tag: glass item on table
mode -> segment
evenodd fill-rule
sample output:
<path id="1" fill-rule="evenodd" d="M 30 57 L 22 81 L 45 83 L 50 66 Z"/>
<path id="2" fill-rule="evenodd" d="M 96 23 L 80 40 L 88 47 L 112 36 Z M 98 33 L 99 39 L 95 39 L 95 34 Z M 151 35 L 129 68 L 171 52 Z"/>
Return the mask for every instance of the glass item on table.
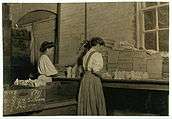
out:
<path id="1" fill-rule="evenodd" d="M 71 78 L 72 76 L 72 67 L 70 66 L 68 67 L 67 68 L 67 78 Z"/>
<path id="2" fill-rule="evenodd" d="M 83 67 L 81 66 L 79 66 L 78 69 L 78 78 L 79 78 L 83 77 L 84 73 Z"/>
<path id="3" fill-rule="evenodd" d="M 72 78 L 76 78 L 77 66 L 76 64 L 71 70 L 71 76 Z"/>

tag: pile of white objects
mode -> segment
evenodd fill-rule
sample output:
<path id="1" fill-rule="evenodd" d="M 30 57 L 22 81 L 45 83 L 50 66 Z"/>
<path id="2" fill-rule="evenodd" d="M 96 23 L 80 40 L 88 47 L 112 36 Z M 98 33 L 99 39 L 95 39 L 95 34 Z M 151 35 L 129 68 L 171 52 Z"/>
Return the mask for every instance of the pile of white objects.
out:
<path id="1" fill-rule="evenodd" d="M 136 80 L 140 80 L 149 79 L 149 77 L 148 72 L 134 71 L 117 71 L 113 72 L 113 79 L 122 79 L 120 80 L 124 79 L 129 80 L 127 79 Z"/>

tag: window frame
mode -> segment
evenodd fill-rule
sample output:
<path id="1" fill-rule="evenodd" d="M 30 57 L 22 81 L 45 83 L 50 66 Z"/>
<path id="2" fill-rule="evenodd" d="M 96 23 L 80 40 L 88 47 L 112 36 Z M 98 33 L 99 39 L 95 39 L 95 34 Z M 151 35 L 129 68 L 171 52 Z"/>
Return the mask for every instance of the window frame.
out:
<path id="1" fill-rule="evenodd" d="M 159 3 L 161 2 L 157 2 L 157 5 L 153 6 L 146 7 L 146 2 L 137 2 L 136 5 L 136 24 L 137 28 L 136 26 L 137 34 L 136 33 L 137 37 L 137 48 L 143 47 L 141 48 L 146 49 L 145 46 L 145 33 L 155 32 L 156 34 L 156 51 L 160 52 L 159 41 L 159 31 L 164 30 L 169 30 L 169 24 L 168 27 L 164 28 L 159 28 L 158 21 L 158 9 L 162 7 L 169 6 L 169 2 L 162 4 Z M 150 10 L 155 10 L 156 14 L 155 13 L 156 19 L 155 17 L 156 21 L 156 24 L 155 29 L 147 30 L 145 30 L 144 17 L 144 13 L 145 11 L 149 11 Z M 162 52 L 164 52 L 163 50 Z"/>

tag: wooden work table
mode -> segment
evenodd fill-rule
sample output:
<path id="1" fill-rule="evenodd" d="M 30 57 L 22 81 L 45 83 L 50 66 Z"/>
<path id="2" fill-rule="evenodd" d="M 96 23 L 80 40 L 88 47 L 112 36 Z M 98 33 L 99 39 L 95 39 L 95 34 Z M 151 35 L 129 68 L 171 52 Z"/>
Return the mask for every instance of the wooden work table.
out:
<path id="1" fill-rule="evenodd" d="M 164 91 L 169 91 L 169 81 L 167 80 L 152 79 L 140 80 L 135 80 L 129 79 L 131 80 L 121 79 L 102 79 L 102 83 L 104 87 L 118 88 L 131 89 L 140 89 L 147 90 Z M 79 78 L 65 78 L 55 77 L 54 76 L 53 81 L 76 81 L 80 82 L 82 80 Z"/>

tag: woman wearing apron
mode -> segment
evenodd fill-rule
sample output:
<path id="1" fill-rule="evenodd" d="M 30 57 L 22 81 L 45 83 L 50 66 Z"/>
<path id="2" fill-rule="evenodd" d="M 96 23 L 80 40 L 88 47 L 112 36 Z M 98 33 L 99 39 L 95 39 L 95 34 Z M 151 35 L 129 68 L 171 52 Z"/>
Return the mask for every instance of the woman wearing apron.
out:
<path id="1" fill-rule="evenodd" d="M 91 48 L 86 54 L 83 59 L 83 64 L 84 72 L 85 72 L 82 80 L 81 81 L 79 93 L 78 98 L 78 115 L 106 115 L 106 109 L 104 95 L 102 86 L 100 78 L 101 76 L 101 71 L 103 68 L 103 60 L 102 55 L 99 51 L 98 53 L 100 46 L 105 44 L 104 43 L 103 39 L 102 39 L 98 37 L 93 37 L 90 42 L 91 44 Z"/>

